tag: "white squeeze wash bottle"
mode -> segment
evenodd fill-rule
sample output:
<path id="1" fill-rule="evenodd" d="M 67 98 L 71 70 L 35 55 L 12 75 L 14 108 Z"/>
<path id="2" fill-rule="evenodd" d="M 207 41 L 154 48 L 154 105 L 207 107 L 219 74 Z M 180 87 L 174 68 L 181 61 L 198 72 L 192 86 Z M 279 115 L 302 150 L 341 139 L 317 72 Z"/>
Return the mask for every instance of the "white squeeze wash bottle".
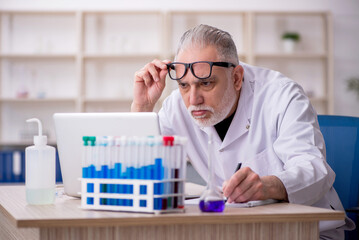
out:
<path id="1" fill-rule="evenodd" d="M 28 204 L 40 205 L 45 204 L 50 204 L 54 203 L 55 197 L 55 148 L 47 145 L 47 137 L 42 135 L 42 125 L 40 119 L 33 118 L 26 121 L 27 122 L 38 122 L 38 136 L 34 136 L 34 145 L 26 148 L 25 153 L 25 166 L 26 170 L 25 177 L 26 195 L 26 199 Z"/>

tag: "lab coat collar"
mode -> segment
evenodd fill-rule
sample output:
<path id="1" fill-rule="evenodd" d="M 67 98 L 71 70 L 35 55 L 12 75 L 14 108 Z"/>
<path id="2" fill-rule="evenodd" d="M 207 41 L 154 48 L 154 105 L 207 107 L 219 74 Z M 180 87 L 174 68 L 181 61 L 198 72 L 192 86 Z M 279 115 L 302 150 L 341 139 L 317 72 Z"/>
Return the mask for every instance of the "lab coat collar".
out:
<path id="1" fill-rule="evenodd" d="M 214 142 L 217 142 L 220 147 L 219 150 L 223 149 L 241 136 L 249 131 L 250 127 L 252 107 L 253 102 L 254 86 L 254 79 L 244 70 L 244 78 L 241 91 L 240 97 L 238 103 L 236 112 L 234 117 L 228 130 L 223 142 L 216 131 L 214 126 L 201 128 L 201 130 L 207 133 L 207 134 L 212 133 Z M 246 65 L 242 66 L 246 69 Z"/>

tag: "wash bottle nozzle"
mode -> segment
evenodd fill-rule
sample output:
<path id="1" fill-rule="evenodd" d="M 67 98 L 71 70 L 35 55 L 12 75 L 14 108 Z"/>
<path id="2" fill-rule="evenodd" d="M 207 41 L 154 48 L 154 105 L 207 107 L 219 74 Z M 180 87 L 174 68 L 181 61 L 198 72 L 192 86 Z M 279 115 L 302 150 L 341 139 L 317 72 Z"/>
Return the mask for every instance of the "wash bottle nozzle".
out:
<path id="1" fill-rule="evenodd" d="M 42 125 L 40 120 L 36 118 L 32 118 L 25 121 L 28 122 L 37 122 L 38 124 L 38 133 L 37 137 L 35 134 L 34 139 L 34 145 L 46 145 L 47 143 L 47 136 L 42 135 Z"/>

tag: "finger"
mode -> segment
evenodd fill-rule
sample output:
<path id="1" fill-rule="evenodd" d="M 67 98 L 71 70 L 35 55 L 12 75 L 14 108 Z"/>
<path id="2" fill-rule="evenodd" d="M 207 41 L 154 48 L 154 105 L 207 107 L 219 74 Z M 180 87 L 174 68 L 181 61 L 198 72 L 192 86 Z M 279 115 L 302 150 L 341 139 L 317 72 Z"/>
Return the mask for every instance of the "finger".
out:
<path id="1" fill-rule="evenodd" d="M 150 86 L 151 85 L 153 81 L 152 77 L 148 71 L 144 70 L 141 70 L 135 73 L 135 83 L 144 83 L 146 86 Z"/>
<path id="2" fill-rule="evenodd" d="M 135 82 L 144 82 L 143 76 L 145 72 L 142 68 L 141 70 L 140 70 L 136 72 L 135 73 Z"/>
<path id="3" fill-rule="evenodd" d="M 248 191 L 248 190 L 251 186 L 244 181 L 242 181 L 241 184 L 237 185 L 237 186 L 228 197 L 228 201 L 229 203 L 234 202 L 239 199 L 240 200 L 244 201 L 246 199 L 242 200 L 242 198 L 243 194 Z"/>
<path id="4" fill-rule="evenodd" d="M 166 76 L 168 72 L 168 70 L 166 69 L 163 70 L 162 69 L 159 75 L 161 82 L 164 82 L 166 78 Z"/>
<path id="5" fill-rule="evenodd" d="M 160 80 L 162 84 L 165 84 L 166 76 L 168 74 L 168 70 L 167 65 L 164 65 L 164 67 L 160 72 Z M 163 63 L 167 64 L 171 62 L 170 60 L 164 60 Z"/>
<path id="6" fill-rule="evenodd" d="M 163 70 L 167 69 L 167 65 L 166 64 L 170 62 L 169 60 L 159 61 L 161 60 L 155 59 L 151 62 L 151 63 L 159 69 Z"/>
<path id="7" fill-rule="evenodd" d="M 241 186 L 237 188 L 234 192 L 230 197 L 234 202 L 246 202 L 252 200 L 260 200 L 261 198 L 261 194 L 260 194 L 263 187 L 263 184 L 260 179 L 259 175 L 253 172 L 252 174 L 251 174 L 243 181 Z"/>
<path id="8" fill-rule="evenodd" d="M 233 202 L 246 202 L 256 200 L 264 200 L 260 197 L 261 195 L 258 190 L 257 191 L 255 187 L 252 187 L 248 189 L 249 190 L 240 195 L 236 198 L 232 198 Z"/>
<path id="9" fill-rule="evenodd" d="M 147 71 L 142 69 L 142 70 L 139 71 L 135 73 L 135 82 L 137 82 L 141 83 L 141 82 L 146 84 L 146 80 L 148 82 L 150 77 Z"/>
<path id="10" fill-rule="evenodd" d="M 171 63 L 171 60 L 166 59 L 166 60 L 161 61 L 165 64 L 164 68 L 163 66 L 162 69 L 166 69 L 167 71 L 167 64 Z"/>
<path id="11" fill-rule="evenodd" d="M 228 183 L 228 181 L 224 181 L 222 185 L 222 192 L 224 192 L 224 190 L 225 190 Z"/>
<path id="12" fill-rule="evenodd" d="M 224 190 L 223 188 L 223 192 L 226 197 L 229 197 L 237 186 L 245 179 L 249 168 L 247 167 L 248 168 L 243 168 L 239 170 L 233 175 L 232 176 L 228 181 Z"/>
<path id="13" fill-rule="evenodd" d="M 157 59 L 155 59 L 150 63 L 145 66 L 145 69 L 149 69 L 148 70 L 151 74 L 155 82 L 161 81 L 161 83 L 165 84 L 165 78 L 168 72 L 166 63 L 167 64 L 171 62 L 170 60 L 165 60 L 161 61 Z"/>
<path id="14" fill-rule="evenodd" d="M 153 76 L 147 71 L 146 70 L 143 74 L 142 79 L 143 77 L 144 82 L 147 87 L 150 87 L 154 82 Z"/>
<path id="15" fill-rule="evenodd" d="M 156 65 L 152 62 L 153 63 L 148 63 L 145 68 L 150 74 L 152 79 L 156 82 L 160 81 L 160 78 L 159 73 L 161 70 L 156 67 Z"/>
<path id="16" fill-rule="evenodd" d="M 224 181 L 222 184 L 222 194 L 224 198 L 225 197 L 225 198 L 227 202 L 227 197 L 225 196 L 224 195 L 224 193 L 223 195 L 225 188 L 226 190 L 227 181 Z"/>

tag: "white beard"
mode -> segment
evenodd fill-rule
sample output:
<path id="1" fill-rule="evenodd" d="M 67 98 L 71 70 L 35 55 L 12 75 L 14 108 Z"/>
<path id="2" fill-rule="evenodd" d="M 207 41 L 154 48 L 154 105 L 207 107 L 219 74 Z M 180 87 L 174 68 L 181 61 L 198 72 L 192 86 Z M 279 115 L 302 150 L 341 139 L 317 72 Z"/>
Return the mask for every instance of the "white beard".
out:
<path id="1" fill-rule="evenodd" d="M 237 100 L 236 92 L 235 91 L 230 84 L 229 84 L 224 94 L 223 98 L 219 103 L 216 110 L 209 106 L 203 105 L 190 105 L 187 109 L 190 115 L 193 119 L 196 124 L 201 127 L 208 127 L 213 126 L 222 121 L 227 117 L 231 110 Z M 205 115 L 201 116 L 194 116 L 192 115 L 192 111 L 197 111 L 200 110 L 204 110 L 209 111 L 211 115 L 209 118 L 204 118 L 208 116 Z"/>

